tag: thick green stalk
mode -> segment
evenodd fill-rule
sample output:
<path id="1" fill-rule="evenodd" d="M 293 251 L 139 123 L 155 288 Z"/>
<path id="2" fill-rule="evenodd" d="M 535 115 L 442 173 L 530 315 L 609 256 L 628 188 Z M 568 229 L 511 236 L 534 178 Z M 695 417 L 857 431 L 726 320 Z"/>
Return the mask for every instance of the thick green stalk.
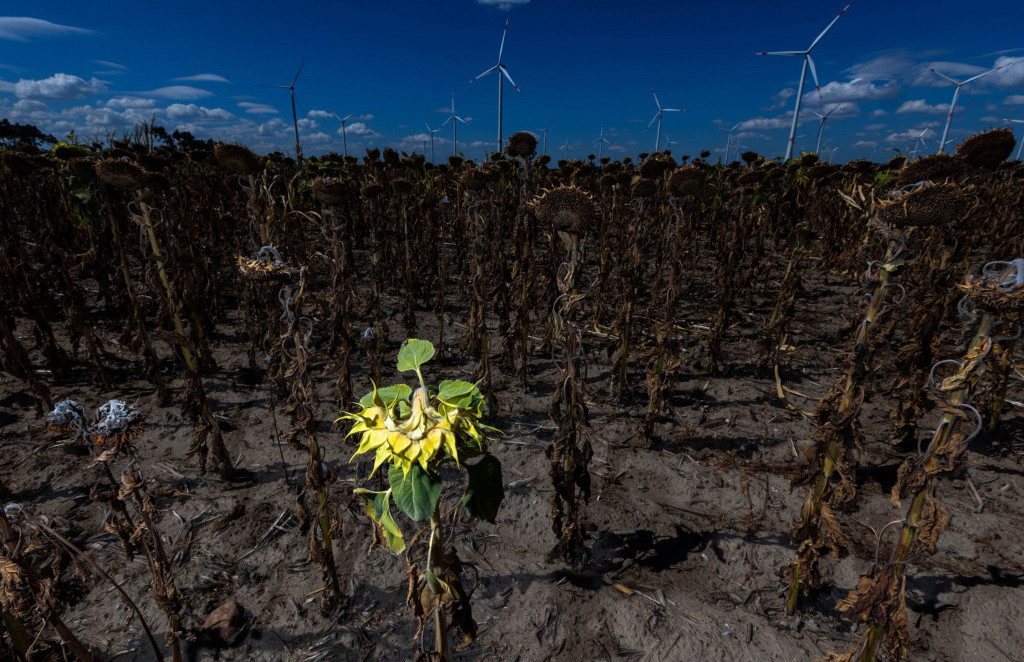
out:
<path id="1" fill-rule="evenodd" d="M 437 575 L 444 573 L 443 550 L 443 544 L 441 536 L 440 500 L 431 516 L 431 530 L 427 561 L 428 567 L 426 575 L 426 580 L 429 588 L 438 598 L 435 610 L 435 644 L 437 653 L 441 662 L 450 662 L 450 652 L 448 642 L 448 627 L 445 613 L 444 594 L 444 589 Z"/>

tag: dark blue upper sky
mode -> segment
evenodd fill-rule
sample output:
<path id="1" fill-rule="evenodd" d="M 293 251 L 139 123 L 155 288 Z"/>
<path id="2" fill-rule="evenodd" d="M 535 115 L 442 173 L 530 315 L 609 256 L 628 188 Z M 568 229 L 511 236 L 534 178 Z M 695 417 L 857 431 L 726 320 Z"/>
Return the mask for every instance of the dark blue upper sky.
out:
<path id="1" fill-rule="evenodd" d="M 804 50 L 846 4 L 842 1 L 720 2 L 716 3 L 519 0 L 514 2 L 384 0 L 380 2 L 282 2 L 218 0 L 171 3 L 8 0 L 0 18 L 0 117 L 33 124 L 61 138 L 72 131 L 90 138 L 152 118 L 169 129 L 186 129 L 199 137 L 243 142 L 258 150 L 295 152 L 288 91 L 262 85 L 287 85 L 305 60 L 296 88 L 304 152 L 342 151 L 340 125 L 330 112 L 345 117 L 349 152 L 360 156 L 368 145 L 430 152 L 425 122 L 437 129 L 449 114 L 452 91 L 458 115 L 469 122 L 459 126 L 458 149 L 476 159 L 497 144 L 497 76 L 467 82 L 496 63 L 506 14 L 511 16 L 503 60 L 522 93 L 504 85 L 504 134 L 550 126 L 546 147 L 554 157 L 580 157 L 597 150 L 595 142 L 604 126 L 604 152 L 616 157 L 654 150 L 657 123 L 644 132 L 657 110 L 650 88 L 654 86 L 663 106 L 687 109 L 665 114 L 661 142 L 678 155 L 711 150 L 713 159 L 724 155 L 728 128 L 736 125 L 730 158 L 747 148 L 772 157 L 784 154 L 803 58 L 754 55 L 761 51 Z M 825 126 L 822 152 L 839 160 L 861 157 L 887 159 L 892 147 L 905 151 L 923 137 L 922 153 L 936 152 L 955 87 L 930 71 L 931 67 L 959 81 L 1001 65 L 1005 68 L 962 87 L 949 135 L 952 142 L 1024 115 L 1024 2 L 938 0 L 929 3 L 856 0 L 812 52 L 822 93 L 808 73 L 795 152 L 815 150 L 821 115 L 834 109 Z M 437 160 L 452 151 L 451 125 L 434 135 Z"/>

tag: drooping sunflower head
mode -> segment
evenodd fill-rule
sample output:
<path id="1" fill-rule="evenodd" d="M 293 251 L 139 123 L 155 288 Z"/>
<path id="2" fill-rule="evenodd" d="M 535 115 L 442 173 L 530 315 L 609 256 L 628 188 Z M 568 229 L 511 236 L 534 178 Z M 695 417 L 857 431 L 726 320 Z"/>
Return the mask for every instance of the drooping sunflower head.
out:
<path id="1" fill-rule="evenodd" d="M 219 143 L 214 146 L 214 156 L 220 165 L 233 172 L 244 175 L 255 174 L 261 171 L 263 167 L 261 159 L 249 148 L 239 144 L 231 143 Z"/>
<path id="2" fill-rule="evenodd" d="M 353 457 L 372 451 L 376 454 L 372 473 L 387 462 L 401 467 L 406 476 L 415 464 L 425 471 L 434 473 L 442 462 L 449 461 L 459 463 L 461 459 L 486 451 L 484 432 L 487 428 L 479 420 L 483 412 L 482 398 L 472 397 L 480 392 L 473 384 L 467 384 L 469 389 L 458 388 L 459 382 L 443 382 L 437 394 L 432 397 L 428 389 L 420 388 L 413 391 L 403 384 L 380 390 L 376 388 L 361 401 L 362 412 L 344 414 L 341 419 L 355 421 L 347 436 L 360 434 L 360 444 Z"/>
<path id="3" fill-rule="evenodd" d="M 1007 128 L 1000 128 L 986 131 L 970 137 L 957 147 L 957 155 L 973 166 L 991 170 L 996 168 L 1011 155 L 1016 144 L 1016 140 L 1012 131 Z"/>
<path id="4" fill-rule="evenodd" d="M 551 223 L 560 230 L 575 232 L 580 232 L 595 226 L 600 218 L 596 205 L 590 195 L 584 191 L 574 186 L 560 186 L 545 192 L 531 203 L 531 207 L 536 217 L 541 221 Z"/>

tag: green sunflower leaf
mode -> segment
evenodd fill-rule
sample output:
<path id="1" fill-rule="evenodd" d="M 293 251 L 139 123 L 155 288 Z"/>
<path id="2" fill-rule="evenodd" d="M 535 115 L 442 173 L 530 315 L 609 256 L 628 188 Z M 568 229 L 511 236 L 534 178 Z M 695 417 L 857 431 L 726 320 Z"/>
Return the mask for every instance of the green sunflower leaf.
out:
<path id="1" fill-rule="evenodd" d="M 428 520 L 433 513 L 441 494 L 442 484 L 439 477 L 432 476 L 420 467 L 414 464 L 406 475 L 400 466 L 392 465 L 389 470 L 389 479 L 395 502 L 399 509 L 413 520 L 419 522 Z"/>
<path id="2" fill-rule="evenodd" d="M 430 360 L 434 356 L 435 352 L 433 345 L 428 341 L 416 339 L 408 339 L 402 346 L 398 355 L 397 369 L 400 371 L 418 371 L 419 367 Z"/>

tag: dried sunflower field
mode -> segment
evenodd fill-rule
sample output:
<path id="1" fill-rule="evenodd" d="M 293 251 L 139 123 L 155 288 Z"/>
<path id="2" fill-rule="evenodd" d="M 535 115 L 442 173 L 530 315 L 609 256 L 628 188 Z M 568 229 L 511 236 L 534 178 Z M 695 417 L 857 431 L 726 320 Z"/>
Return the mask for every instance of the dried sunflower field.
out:
<path id="1" fill-rule="evenodd" d="M 453 157 L 439 166 L 387 149 L 356 158 L 258 156 L 240 145 L 159 140 L 146 126 L 101 153 L 63 142 L 44 154 L 0 154 L 0 441 L 0 658 L 19 660 L 1010 660 L 1024 659 L 1024 504 L 1021 334 L 1024 329 L 1024 172 L 1008 129 L 969 137 L 952 155 L 830 165 L 810 154 L 783 164 L 748 152 L 728 166 L 662 152 L 620 162 L 605 158 L 552 163 L 523 132 L 485 164 Z"/>

